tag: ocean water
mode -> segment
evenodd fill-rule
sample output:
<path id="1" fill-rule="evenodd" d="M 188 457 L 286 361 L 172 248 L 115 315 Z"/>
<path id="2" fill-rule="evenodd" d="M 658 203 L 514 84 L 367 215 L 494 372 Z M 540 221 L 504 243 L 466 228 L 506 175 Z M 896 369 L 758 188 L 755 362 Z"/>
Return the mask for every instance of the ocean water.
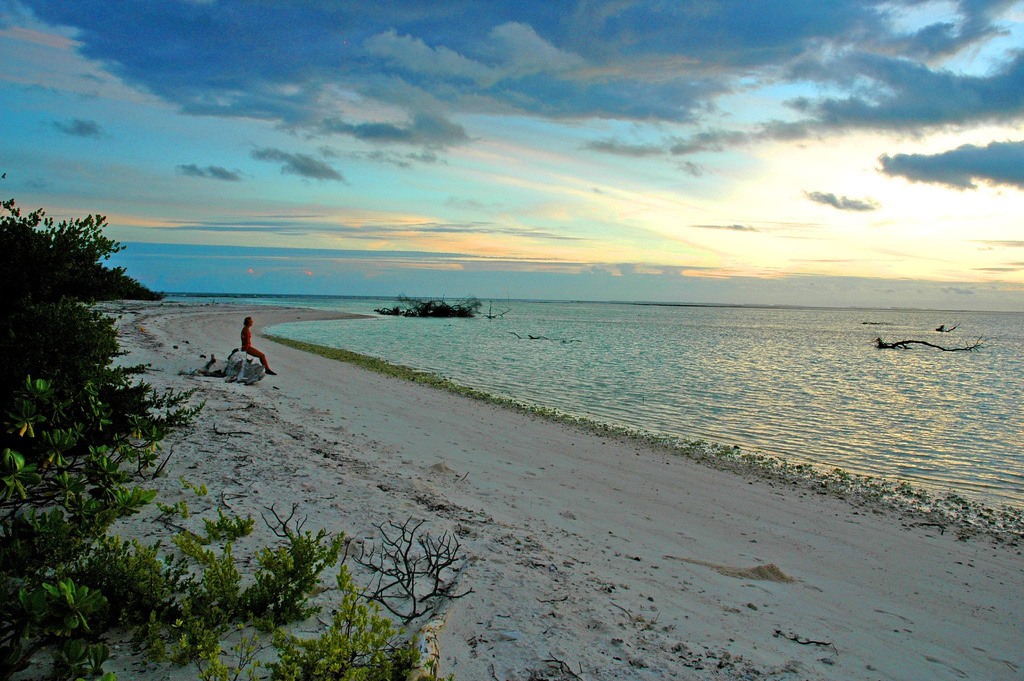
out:
<path id="1" fill-rule="evenodd" d="M 412 319 L 376 316 L 372 319 L 284 324 L 271 331 L 289 338 L 346 349 L 436 373 L 468 387 L 620 426 L 689 439 L 702 439 L 801 462 L 904 481 L 937 493 L 952 491 L 993 506 L 1024 506 L 1024 314 L 962 312 L 713 307 L 515 301 L 494 303 L 495 309 L 510 309 L 501 319 Z M 322 298 L 261 300 L 373 314 L 373 308 L 392 301 Z M 943 352 L 935 349 L 879 350 L 872 344 L 877 335 L 888 341 L 919 339 L 956 348 L 983 337 L 985 344 L 976 352 Z M 952 333 L 935 332 L 938 325 L 960 324 Z"/>

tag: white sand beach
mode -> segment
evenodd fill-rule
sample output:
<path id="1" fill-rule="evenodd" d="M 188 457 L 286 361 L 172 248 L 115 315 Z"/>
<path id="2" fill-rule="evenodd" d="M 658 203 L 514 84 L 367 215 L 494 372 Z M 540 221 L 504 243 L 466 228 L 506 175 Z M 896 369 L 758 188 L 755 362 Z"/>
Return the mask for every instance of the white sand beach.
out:
<path id="1" fill-rule="evenodd" d="M 157 388 L 196 389 L 206 405 L 193 427 L 174 433 L 165 443 L 166 475 L 152 482 L 166 504 L 186 497 L 178 478 L 208 485 L 210 495 L 200 502 L 188 491 L 189 505 L 199 512 L 217 505 L 258 520 L 253 543 L 275 540 L 259 518 L 271 506 L 287 512 L 296 503 L 308 529 L 323 528 L 372 542 L 381 523 L 421 518 L 432 534 L 455 533 L 470 560 L 458 583 L 473 593 L 450 603 L 449 618 L 440 636 L 440 672 L 461 680 L 594 679 L 1018 679 L 1024 677 L 1024 559 L 1020 548 L 979 536 L 964 540 L 895 513 L 759 478 L 720 471 L 634 440 L 606 435 L 379 374 L 276 344 L 259 334 L 274 323 L 339 316 L 314 310 L 169 303 L 123 305 L 120 327 L 125 364 L 151 363 L 145 379 Z M 252 386 L 178 372 L 201 367 L 211 352 L 222 358 L 236 345 L 245 315 L 255 316 L 254 342 L 278 373 Z M 125 523 L 121 533 L 152 534 L 155 511 Z M 195 678 L 195 669 L 151 675 L 139 666 L 118 678 Z M 311 634 L 324 628 L 315 617 L 294 630 Z M 363 569 L 350 564 L 356 581 L 368 579 Z M 320 596 L 328 619 L 331 591 Z"/>

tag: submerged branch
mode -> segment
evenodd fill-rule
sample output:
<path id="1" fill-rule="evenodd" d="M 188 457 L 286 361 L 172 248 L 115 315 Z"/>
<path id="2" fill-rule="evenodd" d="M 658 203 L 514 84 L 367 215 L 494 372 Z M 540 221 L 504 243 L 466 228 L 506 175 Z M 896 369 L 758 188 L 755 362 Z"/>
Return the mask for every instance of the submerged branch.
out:
<path id="1" fill-rule="evenodd" d="M 909 349 L 909 346 L 914 344 L 928 346 L 945 352 L 968 351 L 973 351 L 983 346 L 985 342 L 985 338 L 978 338 L 973 342 L 961 347 L 957 347 L 951 348 L 942 346 L 925 341 L 909 339 L 890 343 L 884 341 L 879 337 L 875 339 L 876 347 L 880 349 Z"/>
<path id="2" fill-rule="evenodd" d="M 511 311 L 511 308 L 504 309 L 496 312 L 493 308 L 493 303 L 490 302 L 488 312 L 482 316 L 488 319 L 494 319 L 503 318 L 505 314 Z"/>
<path id="3" fill-rule="evenodd" d="M 523 336 L 513 331 L 508 332 L 520 339 L 537 340 L 545 340 L 564 343 L 580 343 L 580 339 L 574 339 L 552 338 L 541 335 L 536 335 L 528 334 Z"/>

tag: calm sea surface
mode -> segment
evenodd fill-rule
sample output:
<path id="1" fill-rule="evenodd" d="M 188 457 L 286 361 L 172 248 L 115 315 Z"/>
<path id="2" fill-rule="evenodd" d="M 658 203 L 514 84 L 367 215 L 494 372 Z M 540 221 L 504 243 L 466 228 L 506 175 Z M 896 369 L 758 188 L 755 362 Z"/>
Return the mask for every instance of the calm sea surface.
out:
<path id="1" fill-rule="evenodd" d="M 581 303 L 512 302 L 494 304 L 509 311 L 502 319 L 412 319 L 376 316 L 372 319 L 288 324 L 274 327 L 273 332 L 294 339 L 346 349 L 436 373 L 487 392 L 621 426 L 690 439 L 703 439 L 787 458 L 911 483 L 935 492 L 954 491 L 989 504 L 1024 507 L 1024 314 L 920 311 L 733 308 Z M 912 338 L 955 347 L 985 337 L 985 345 L 976 352 L 943 352 L 933 349 L 877 350 L 871 341 L 877 336 L 890 341 Z M 287 298 L 259 301 L 368 313 L 388 300 Z M 949 334 L 934 331 L 939 324 L 960 326 Z"/>

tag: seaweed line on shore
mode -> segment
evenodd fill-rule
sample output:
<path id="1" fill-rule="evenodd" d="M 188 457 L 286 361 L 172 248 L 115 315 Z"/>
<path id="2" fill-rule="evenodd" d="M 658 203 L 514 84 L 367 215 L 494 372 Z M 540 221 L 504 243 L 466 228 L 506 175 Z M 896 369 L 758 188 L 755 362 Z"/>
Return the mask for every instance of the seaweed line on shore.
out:
<path id="1" fill-rule="evenodd" d="M 626 427 L 607 424 L 588 417 L 569 414 L 554 408 L 533 405 L 459 384 L 440 375 L 355 352 L 291 339 L 272 334 L 262 334 L 266 338 L 296 349 L 351 364 L 385 375 L 425 385 L 604 435 L 624 438 L 654 446 L 720 470 L 749 475 L 848 500 L 860 504 L 879 506 L 895 511 L 915 525 L 937 527 L 943 532 L 948 528 L 954 530 L 958 539 L 965 540 L 973 536 L 986 536 L 997 544 L 1015 548 L 1024 537 L 1024 510 L 1007 506 L 993 508 L 954 493 L 935 495 L 904 481 L 894 482 L 880 477 L 854 474 L 837 467 L 825 470 L 814 464 L 791 462 L 777 456 L 760 453 L 743 453 L 740 447 L 674 437 Z"/>

